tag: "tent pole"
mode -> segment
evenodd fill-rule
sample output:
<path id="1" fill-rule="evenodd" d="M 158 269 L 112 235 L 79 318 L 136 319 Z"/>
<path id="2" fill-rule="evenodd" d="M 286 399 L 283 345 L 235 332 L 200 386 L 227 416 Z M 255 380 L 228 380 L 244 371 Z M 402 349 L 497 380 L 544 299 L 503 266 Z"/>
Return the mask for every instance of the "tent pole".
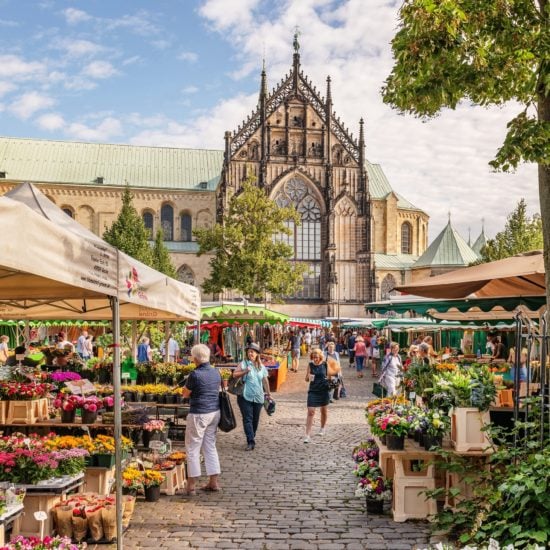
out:
<path id="1" fill-rule="evenodd" d="M 113 328 L 113 392 L 115 397 L 114 402 L 114 428 L 115 450 L 115 475 L 116 497 L 116 528 L 117 532 L 116 543 L 117 550 L 123 550 L 122 505 L 122 460 L 121 443 L 122 439 L 121 418 L 121 378 L 120 355 L 120 313 L 118 297 L 111 297 Z"/>
<path id="2" fill-rule="evenodd" d="M 132 322 L 131 329 L 131 350 L 132 358 L 135 362 L 137 359 L 137 320 L 133 320 Z"/>

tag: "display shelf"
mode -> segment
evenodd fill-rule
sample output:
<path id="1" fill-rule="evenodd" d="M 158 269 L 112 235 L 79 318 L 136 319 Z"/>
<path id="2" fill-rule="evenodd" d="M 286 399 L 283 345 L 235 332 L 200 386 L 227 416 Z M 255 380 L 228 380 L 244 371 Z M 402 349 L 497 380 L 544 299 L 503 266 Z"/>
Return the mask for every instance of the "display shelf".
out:
<path id="1" fill-rule="evenodd" d="M 24 510 L 24 504 L 15 504 L 17 505 L 9 506 L 7 509 L 0 517 L 0 546 L 3 546 L 5 544 L 5 540 L 6 528 L 13 524 L 16 528 L 16 523 L 20 522 L 20 519 Z"/>

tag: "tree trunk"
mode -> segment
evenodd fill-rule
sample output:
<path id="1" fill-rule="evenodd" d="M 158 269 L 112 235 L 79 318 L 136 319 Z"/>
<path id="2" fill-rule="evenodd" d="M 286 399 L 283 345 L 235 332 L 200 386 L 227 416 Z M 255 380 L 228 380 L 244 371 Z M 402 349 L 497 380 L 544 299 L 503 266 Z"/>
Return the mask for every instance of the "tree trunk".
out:
<path id="1" fill-rule="evenodd" d="M 547 311 L 550 311 L 550 165 L 546 164 L 538 164 L 539 186 L 539 196 L 541 212 L 543 237 L 545 275 L 546 289 Z M 540 121 L 550 125 L 550 97 L 540 95 L 538 103 L 538 112 Z M 547 327 L 547 332 L 550 327 L 550 322 Z"/>

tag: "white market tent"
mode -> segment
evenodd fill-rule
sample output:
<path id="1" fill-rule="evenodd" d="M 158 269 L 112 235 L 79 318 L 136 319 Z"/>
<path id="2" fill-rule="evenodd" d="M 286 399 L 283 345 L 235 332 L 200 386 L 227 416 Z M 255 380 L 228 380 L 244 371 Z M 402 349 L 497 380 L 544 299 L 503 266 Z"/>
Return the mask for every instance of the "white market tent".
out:
<path id="1" fill-rule="evenodd" d="M 31 184 L 23 184 L 0 199 L 0 230 L 3 237 L 3 250 L 0 259 L 0 317 L 9 318 L 11 312 L 20 311 L 19 318 L 35 319 L 42 308 L 57 308 L 56 319 L 61 311 L 87 312 L 89 302 L 106 312 L 112 309 L 114 342 L 118 345 L 120 333 L 120 304 L 143 309 L 151 313 L 160 312 L 159 318 L 174 315 L 180 320 L 198 320 L 200 316 L 200 296 L 197 288 L 173 280 L 122 253 L 68 217 Z M 114 428 L 117 492 L 117 548 L 122 550 L 121 437 L 121 418 L 120 401 L 115 399 L 115 424 Z M 120 348 L 115 344 L 113 374 L 115 395 L 120 393 Z"/>

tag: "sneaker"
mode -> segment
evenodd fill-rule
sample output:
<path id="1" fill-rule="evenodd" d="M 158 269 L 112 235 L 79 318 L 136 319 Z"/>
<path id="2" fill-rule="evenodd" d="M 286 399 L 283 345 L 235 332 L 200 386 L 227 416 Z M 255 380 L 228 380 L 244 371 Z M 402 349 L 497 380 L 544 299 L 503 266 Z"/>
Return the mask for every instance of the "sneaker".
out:
<path id="1" fill-rule="evenodd" d="M 325 429 L 323 428 L 321 428 L 318 433 L 319 436 L 324 436 L 325 434 Z"/>
<path id="2" fill-rule="evenodd" d="M 310 443 L 310 436 L 308 436 L 306 435 L 303 440 L 304 443 Z"/>

